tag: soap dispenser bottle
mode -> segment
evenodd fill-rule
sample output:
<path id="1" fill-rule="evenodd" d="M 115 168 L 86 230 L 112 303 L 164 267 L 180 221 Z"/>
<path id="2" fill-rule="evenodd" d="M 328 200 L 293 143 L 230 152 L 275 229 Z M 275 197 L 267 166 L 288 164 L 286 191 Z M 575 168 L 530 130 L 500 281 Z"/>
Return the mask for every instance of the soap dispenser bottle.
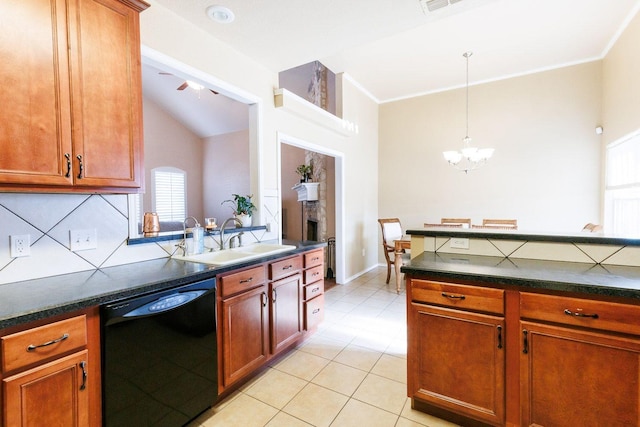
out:
<path id="1" fill-rule="evenodd" d="M 193 251 L 194 254 L 204 254 L 204 228 L 196 221 L 195 225 L 192 229 Z"/>

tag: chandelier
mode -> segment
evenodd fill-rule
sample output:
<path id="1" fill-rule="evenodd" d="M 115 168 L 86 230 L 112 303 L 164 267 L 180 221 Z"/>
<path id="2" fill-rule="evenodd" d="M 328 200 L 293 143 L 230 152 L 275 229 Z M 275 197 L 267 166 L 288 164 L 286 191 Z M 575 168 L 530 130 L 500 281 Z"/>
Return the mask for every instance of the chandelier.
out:
<path id="1" fill-rule="evenodd" d="M 463 139 L 463 146 L 460 150 L 444 151 L 443 155 L 445 159 L 449 164 L 457 169 L 467 173 L 471 170 L 476 169 L 485 164 L 492 155 L 495 149 L 491 148 L 486 148 L 482 149 L 471 146 L 471 139 L 468 135 L 469 121 L 469 57 L 473 54 L 470 51 L 463 54 L 466 59 L 466 135 Z"/>

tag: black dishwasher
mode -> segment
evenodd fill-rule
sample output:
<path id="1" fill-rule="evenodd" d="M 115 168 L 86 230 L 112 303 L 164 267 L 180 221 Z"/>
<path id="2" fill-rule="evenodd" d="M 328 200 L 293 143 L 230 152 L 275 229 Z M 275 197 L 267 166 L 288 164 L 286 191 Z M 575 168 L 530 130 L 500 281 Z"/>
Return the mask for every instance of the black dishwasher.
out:
<path id="1" fill-rule="evenodd" d="M 153 293 L 111 303 L 101 307 L 102 341 L 103 420 L 105 427 L 161 426 L 172 427 L 183 426 L 213 404 L 217 396 L 217 349 L 215 303 L 215 279 L 208 279 L 168 290 Z"/>

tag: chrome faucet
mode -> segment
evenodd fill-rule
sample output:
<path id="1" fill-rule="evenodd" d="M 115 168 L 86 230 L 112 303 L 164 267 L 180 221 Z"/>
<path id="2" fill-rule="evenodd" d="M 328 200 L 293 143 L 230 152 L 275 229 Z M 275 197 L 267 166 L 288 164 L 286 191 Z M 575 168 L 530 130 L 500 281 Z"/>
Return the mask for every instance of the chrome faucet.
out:
<path id="1" fill-rule="evenodd" d="M 225 248 L 224 232 L 227 225 L 230 221 L 235 221 L 236 225 L 238 225 L 242 228 L 242 222 L 238 219 L 234 217 L 233 217 L 226 219 L 221 226 L 220 231 L 220 250 L 224 250 Z"/>
<path id="2" fill-rule="evenodd" d="M 185 218 L 183 222 L 183 238 L 182 242 L 175 246 L 182 249 L 183 253 L 183 257 L 187 255 L 187 233 L 186 228 L 187 222 L 189 219 L 193 219 L 194 223 L 194 227 L 196 227 L 200 226 L 200 225 L 196 218 L 192 216 L 190 216 Z"/>

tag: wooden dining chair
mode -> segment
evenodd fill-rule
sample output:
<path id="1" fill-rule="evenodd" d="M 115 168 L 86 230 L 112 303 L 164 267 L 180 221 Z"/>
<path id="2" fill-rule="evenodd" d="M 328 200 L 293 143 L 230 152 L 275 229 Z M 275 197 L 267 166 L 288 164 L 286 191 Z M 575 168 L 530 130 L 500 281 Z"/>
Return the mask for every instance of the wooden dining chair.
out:
<path id="1" fill-rule="evenodd" d="M 403 235 L 401 224 L 399 218 L 382 218 L 384 219 L 377 219 L 381 227 L 382 235 L 382 242 L 384 255 L 387 263 L 387 274 L 386 283 L 389 283 L 391 272 L 391 268 L 395 263 L 395 251 L 394 240 L 400 239 Z"/>
<path id="2" fill-rule="evenodd" d="M 603 229 L 604 228 L 600 225 L 591 223 L 587 223 L 584 227 L 582 231 L 595 232 L 601 232 Z"/>
<path id="3" fill-rule="evenodd" d="M 471 225 L 471 219 L 469 218 L 441 218 L 441 223 L 442 225 L 447 224 L 454 224 L 459 225 L 463 227 L 464 227 L 465 223 L 468 229 Z"/>
<path id="4" fill-rule="evenodd" d="M 517 225 L 517 219 L 483 219 L 482 225 L 488 228 L 490 227 L 506 229 L 512 229 L 517 230 L 518 226 Z"/>

